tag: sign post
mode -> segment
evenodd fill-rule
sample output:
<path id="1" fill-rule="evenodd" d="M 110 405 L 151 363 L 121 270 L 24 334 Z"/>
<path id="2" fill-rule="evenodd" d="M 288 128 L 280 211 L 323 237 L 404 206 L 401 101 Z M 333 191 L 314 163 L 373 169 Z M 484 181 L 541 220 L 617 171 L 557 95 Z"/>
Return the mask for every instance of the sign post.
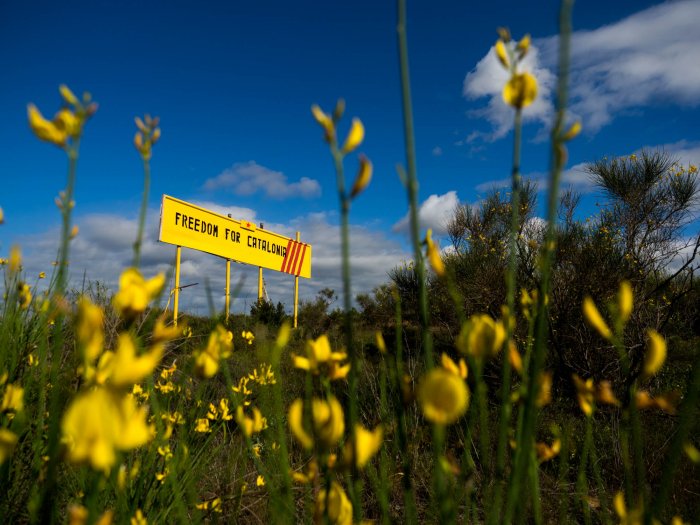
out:
<path id="1" fill-rule="evenodd" d="M 230 268 L 231 260 L 226 258 L 226 267 L 225 290 L 225 317 L 226 321 L 228 321 L 230 309 Z"/>
<path id="2" fill-rule="evenodd" d="M 297 329 L 298 307 L 298 299 L 299 281 L 299 276 L 295 276 L 294 297 L 293 321 L 293 327 Z M 296 242 L 298 243 L 300 240 L 300 232 L 296 231 Z"/>
<path id="3" fill-rule="evenodd" d="M 177 326 L 178 309 L 179 303 L 180 281 L 180 272 L 181 250 L 181 246 L 177 244 L 176 252 L 175 275 L 174 301 L 173 312 L 173 320 L 174 326 Z"/>

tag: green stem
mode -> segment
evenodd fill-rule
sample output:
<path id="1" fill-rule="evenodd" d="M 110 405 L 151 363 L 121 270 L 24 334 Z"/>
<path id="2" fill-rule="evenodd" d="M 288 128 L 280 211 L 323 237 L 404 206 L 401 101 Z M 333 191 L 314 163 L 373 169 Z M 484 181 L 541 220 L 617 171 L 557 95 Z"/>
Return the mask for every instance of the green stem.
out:
<path id="1" fill-rule="evenodd" d="M 341 211 L 341 247 L 344 312 L 345 345 L 347 350 L 350 367 L 348 379 L 348 402 L 349 412 L 347 420 L 350 442 L 355 443 L 355 426 L 358 419 L 357 396 L 357 387 L 358 361 L 354 341 L 353 330 L 350 258 L 349 222 L 350 198 L 346 191 L 343 164 L 343 155 L 337 148 L 337 143 L 331 142 L 331 148 L 335 165 L 338 192 Z M 353 516 L 355 521 L 361 521 L 362 510 L 361 506 L 362 478 L 358 474 L 357 466 L 353 462 L 351 479 L 355 481 L 348 489 L 353 508 Z"/>
<path id="2" fill-rule="evenodd" d="M 416 266 L 416 273 L 418 281 L 418 301 L 423 351 L 426 369 L 430 370 L 433 366 L 433 351 L 432 335 L 429 329 L 429 318 L 426 285 L 425 265 L 421 249 L 420 236 L 419 232 L 420 228 L 418 212 L 418 183 L 416 169 L 413 116 L 411 99 L 406 26 L 406 0 L 398 0 L 398 16 L 397 30 L 400 68 L 402 101 L 404 125 L 404 136 L 406 151 L 407 178 L 406 182 L 409 199 L 410 211 L 410 229 Z"/>
<path id="3" fill-rule="evenodd" d="M 508 437 L 507 433 L 512 411 L 511 396 L 511 364 L 508 355 L 510 342 L 513 336 L 511 323 L 507 318 L 506 323 L 507 336 L 503 361 L 501 394 L 500 395 L 501 407 L 498 431 L 498 441 L 496 455 L 495 488 L 491 510 L 488 522 L 493 525 L 498 521 L 505 487 L 505 463 Z M 516 109 L 514 124 L 514 134 L 511 199 L 511 225 L 509 237 L 509 260 L 507 276 L 507 303 L 509 315 L 515 319 L 515 302 L 517 279 L 517 241 L 519 232 L 520 216 L 520 190 L 521 184 L 520 165 L 522 134 L 522 109 Z"/>
<path id="4" fill-rule="evenodd" d="M 536 402 L 539 388 L 538 379 L 544 366 L 548 333 L 547 302 L 550 286 L 550 275 L 554 257 L 558 200 L 560 181 L 564 163 L 562 132 L 564 124 L 569 72 L 571 25 L 571 13 L 574 0 L 562 0 L 560 15 L 559 66 L 557 97 L 557 111 L 552 134 L 552 154 L 548 200 L 547 225 L 541 268 L 541 284 L 539 294 L 532 367 L 529 371 L 529 386 L 524 411 L 523 430 L 516 454 L 515 466 L 509 487 L 507 509 L 513 510 L 518 497 L 519 488 L 526 476 L 531 455 L 527 451 L 534 447 L 534 435 L 538 409 Z"/>
<path id="5" fill-rule="evenodd" d="M 140 259 L 143 234 L 145 225 L 148 202 L 148 199 L 150 187 L 150 162 L 145 158 L 143 159 L 144 175 L 144 185 L 141 208 L 140 209 L 137 238 L 134 244 L 134 258 L 133 267 L 138 268 L 140 264 Z"/>

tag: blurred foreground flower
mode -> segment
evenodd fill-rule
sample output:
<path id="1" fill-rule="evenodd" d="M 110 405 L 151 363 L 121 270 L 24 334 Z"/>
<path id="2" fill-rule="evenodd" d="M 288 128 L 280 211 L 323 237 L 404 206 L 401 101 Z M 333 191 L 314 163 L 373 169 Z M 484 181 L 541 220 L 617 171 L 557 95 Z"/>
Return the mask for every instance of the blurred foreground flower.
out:
<path id="1" fill-rule="evenodd" d="M 326 400 L 316 398 L 312 400 L 311 410 L 313 430 L 313 436 L 317 438 L 319 443 L 326 448 L 332 447 L 341 439 L 345 430 L 344 413 L 341 405 L 333 396 Z M 313 448 L 314 442 L 313 437 L 305 429 L 303 423 L 303 400 L 297 399 L 289 406 L 288 417 L 288 424 L 293 435 L 302 446 L 308 449 Z"/>
<path id="2" fill-rule="evenodd" d="M 443 425 L 450 424 L 456 421 L 466 412 L 469 402 L 469 392 L 465 383 L 458 375 L 440 368 L 435 368 L 428 372 L 422 379 L 418 387 L 418 401 L 426 419 L 434 423 Z"/>
<path id="3" fill-rule="evenodd" d="M 155 298 L 161 291 L 165 283 L 165 275 L 161 273 L 146 281 L 142 276 L 137 268 L 128 268 L 121 274 L 119 282 L 120 288 L 113 300 L 114 307 L 120 314 L 130 318 L 144 311 L 151 300 Z"/>
<path id="4" fill-rule="evenodd" d="M 62 425 L 62 441 L 66 447 L 66 454 L 68 461 L 76 463 L 89 463 L 94 469 L 108 472 L 115 463 L 117 451 L 124 451 L 136 448 L 150 441 L 153 435 L 153 428 L 147 424 L 147 408 L 138 407 L 132 395 L 121 396 L 103 387 L 98 387 L 79 394 L 74 398 L 63 416 Z"/>
<path id="5" fill-rule="evenodd" d="M 218 372 L 220 360 L 230 357 L 233 349 L 233 334 L 225 329 L 222 325 L 218 325 L 215 330 L 211 332 L 206 349 L 197 350 L 194 355 L 195 363 L 195 370 L 200 377 L 209 378 L 213 376 Z"/>
<path id="6" fill-rule="evenodd" d="M 496 321 L 487 314 L 475 314 L 468 321 L 464 323 L 456 342 L 457 348 L 464 354 L 471 355 L 477 359 L 481 359 L 494 356 L 499 352 L 505 341 L 506 337 L 505 327 L 501 321 Z"/>
<path id="7" fill-rule="evenodd" d="M 351 503 L 340 484 L 335 481 L 331 481 L 330 492 L 323 489 L 317 495 L 314 514 L 314 524 L 324 523 L 326 514 L 327 514 L 328 522 L 333 525 L 352 525 L 353 521 L 352 512 L 353 508 Z"/>

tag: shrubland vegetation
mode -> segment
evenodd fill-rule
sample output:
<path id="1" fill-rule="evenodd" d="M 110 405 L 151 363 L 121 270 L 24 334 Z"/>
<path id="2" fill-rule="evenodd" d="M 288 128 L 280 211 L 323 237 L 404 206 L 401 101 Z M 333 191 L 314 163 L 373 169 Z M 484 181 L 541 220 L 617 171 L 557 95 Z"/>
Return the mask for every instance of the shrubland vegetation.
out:
<path id="1" fill-rule="evenodd" d="M 536 97 L 536 79 L 518 67 L 529 48 L 529 36 L 516 42 L 502 29 L 495 53 L 510 75 L 502 96 L 514 108 L 515 127 L 512 187 L 492 190 L 479 205 L 458 207 L 448 227 L 453 250 L 441 254 L 428 231 L 421 242 L 417 218 L 417 191 L 404 29 L 405 7 L 399 2 L 399 39 L 407 146 L 406 168 L 399 171 L 410 201 L 414 262 L 392 269 L 386 284 L 358 297 L 353 309 L 349 265 L 352 252 L 347 233 L 350 204 L 370 183 L 372 163 L 361 155 L 353 187 L 345 186 L 345 160 L 362 142 L 365 128 L 355 118 L 344 141 L 337 139 L 344 103 L 329 114 L 313 106 L 336 169 L 341 217 L 343 291 L 324 289 L 300 307 L 298 329 L 292 331 L 283 305 L 259 300 L 247 315 L 178 318 L 177 326 L 161 308 L 165 275 L 143 277 L 138 269 L 149 186 L 151 150 L 161 135 L 157 118 L 137 119 L 136 147 L 144 162 L 145 186 L 133 266 L 124 270 L 114 295 L 98 283 L 72 290 L 67 277 L 71 238 L 76 234 L 71 222 L 80 138 L 97 106 L 61 85 L 64 106 L 51 122 L 30 105 L 29 122 L 37 137 L 65 149 L 69 162 L 67 185 L 57 201 L 64 224 L 56 267 L 45 290 L 30 285 L 18 246 L 3 263 L 5 289 L 0 320 L 0 515 L 6 523 L 187 523 L 191 522 L 358 523 L 488 522 L 681 523 L 698 515 L 698 420 L 700 381 L 700 288 L 694 274 L 700 237 L 687 233 L 699 192 L 696 167 L 678 165 L 665 152 L 645 151 L 636 156 L 592 161 L 587 170 L 603 196 L 597 214 L 581 219 L 578 194 L 558 188 L 568 140 L 574 139 L 581 126 L 565 124 L 570 2 L 563 2 L 557 117 L 552 134 L 552 163 L 545 220 L 535 217 L 537 189 L 519 174 L 521 111 Z"/>

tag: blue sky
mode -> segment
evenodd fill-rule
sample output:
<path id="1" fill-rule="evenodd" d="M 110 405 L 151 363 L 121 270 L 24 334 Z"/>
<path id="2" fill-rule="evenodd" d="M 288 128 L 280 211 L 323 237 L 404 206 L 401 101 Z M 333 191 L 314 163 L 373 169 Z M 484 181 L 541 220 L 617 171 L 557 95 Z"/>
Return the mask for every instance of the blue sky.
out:
<path id="1" fill-rule="evenodd" d="M 148 113 L 161 117 L 162 138 L 154 149 L 144 274 L 167 270 L 174 259 L 174 247 L 157 243 L 158 207 L 163 193 L 236 217 L 263 222 L 268 229 L 291 236 L 297 229 L 314 248 L 313 279 L 300 281 L 301 298 L 309 298 L 325 286 L 340 291 L 336 192 L 331 158 L 308 108 L 316 102 L 329 111 L 340 96 L 347 100 L 344 134 L 353 115 L 363 120 L 367 137 L 360 149 L 375 163 L 373 183 L 352 205 L 354 293 L 367 292 L 386 280 L 386 271 L 411 257 L 405 234 L 406 197 L 394 167 L 405 160 L 397 60 L 395 2 L 288 2 L 272 0 L 264 2 L 174 2 L 10 2 L 0 4 L 0 66 L 5 78 L 0 99 L 0 171 L 5 224 L 0 227 L 0 257 L 5 257 L 13 243 L 22 245 L 28 274 L 52 270 L 60 215 L 52 201 L 65 184 L 65 153 L 34 138 L 26 123 L 26 103 L 34 102 L 48 118 L 60 107 L 58 84 L 65 83 L 78 93 L 89 90 L 101 107 L 85 131 L 78 171 L 75 218 L 81 232 L 73 243 L 72 280 L 79 284 L 84 276 L 114 287 L 120 271 L 129 264 L 142 185 L 141 161 L 132 145 L 135 116 Z M 499 98 L 504 76 L 493 55 L 497 26 L 508 26 L 516 38 L 530 32 L 534 41 L 527 65 L 540 79 L 540 99 L 525 112 L 523 173 L 539 180 L 546 171 L 555 69 L 558 1 L 539 1 L 537 11 L 528 2 L 408 2 L 409 51 L 423 222 L 447 242 L 443 224 L 456 203 L 475 204 L 491 186 L 507 179 L 511 162 L 512 112 Z M 700 1 L 658 1 L 579 2 L 574 9 L 571 116 L 581 120 L 585 131 L 569 147 L 569 167 L 564 180 L 585 194 L 583 213 L 597 198 L 580 167 L 603 156 L 628 155 L 644 147 L 663 147 L 686 163 L 700 163 L 700 68 L 697 58 L 700 52 Z M 223 262 L 216 257 L 185 250 L 182 282 L 201 282 L 182 295 L 185 308 L 206 314 L 205 278 L 210 284 L 217 308 L 223 304 Z M 234 280 L 243 279 L 234 311 L 247 309 L 256 296 L 256 269 L 234 264 Z M 288 276 L 265 272 L 270 299 L 291 305 L 293 282 Z M 352 154 L 345 165 L 351 179 L 358 162 Z"/>

